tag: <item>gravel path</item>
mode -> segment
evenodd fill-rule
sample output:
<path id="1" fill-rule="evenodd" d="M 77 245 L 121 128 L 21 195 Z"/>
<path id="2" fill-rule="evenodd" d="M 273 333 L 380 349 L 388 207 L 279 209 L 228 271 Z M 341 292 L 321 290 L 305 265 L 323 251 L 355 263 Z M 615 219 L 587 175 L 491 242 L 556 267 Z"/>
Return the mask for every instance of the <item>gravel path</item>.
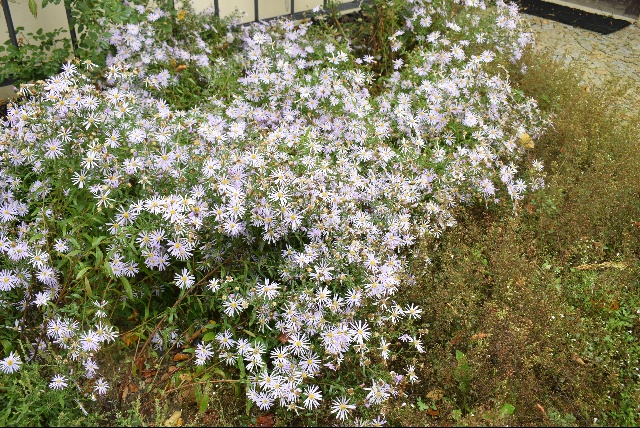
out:
<path id="1" fill-rule="evenodd" d="M 547 50 L 554 59 L 566 65 L 573 64 L 577 69 L 586 85 L 599 86 L 611 79 L 621 84 L 626 83 L 633 85 L 621 102 L 623 106 L 636 111 L 640 109 L 640 27 L 633 24 L 617 32 L 608 35 L 604 35 L 575 27 L 533 16 L 524 14 L 525 19 L 530 23 L 532 31 L 536 36 L 536 50 Z"/>

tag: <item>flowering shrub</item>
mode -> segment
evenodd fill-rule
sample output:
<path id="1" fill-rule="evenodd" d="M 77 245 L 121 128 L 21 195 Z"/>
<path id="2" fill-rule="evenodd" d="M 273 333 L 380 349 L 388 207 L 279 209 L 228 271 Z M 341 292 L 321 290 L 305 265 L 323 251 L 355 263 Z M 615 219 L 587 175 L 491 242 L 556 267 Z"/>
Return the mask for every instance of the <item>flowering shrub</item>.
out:
<path id="1" fill-rule="evenodd" d="M 236 368 L 250 401 L 263 410 L 278 406 L 295 412 L 331 403 L 331 411 L 341 422 L 369 416 L 408 382 L 418 381 L 412 365 L 405 373 L 394 373 L 388 365 L 393 355 L 421 353 L 420 307 L 397 300 L 403 288 L 415 285 L 406 261 L 416 240 L 454 226 L 457 207 L 473 204 L 517 203 L 527 191 L 543 186 L 542 165 L 524 156 L 529 142 L 545 128 L 534 101 L 511 89 L 506 72 L 491 72 L 496 56 L 517 61 L 532 37 L 520 31 L 517 10 L 498 1 L 494 32 L 482 35 L 476 26 L 488 16 L 483 1 L 468 0 L 452 9 L 452 2 L 415 0 L 404 4 L 405 26 L 390 38 L 390 50 L 397 53 L 393 73 L 376 82 L 384 88 L 377 96 L 371 93 L 373 55 L 355 56 L 348 42 L 318 31 L 310 22 L 272 21 L 238 29 L 230 23 L 221 42 L 234 48 L 220 57 L 195 33 L 188 41 L 156 39 L 154 25 L 163 12 L 139 9 L 141 24 L 121 26 L 111 30 L 115 54 L 109 57 L 105 80 L 96 86 L 79 64 L 68 64 L 61 74 L 22 89 L 22 100 L 10 105 L 2 129 L 1 286 L 3 318 L 12 325 L 6 343 L 23 345 L 22 357 L 12 352 L 0 365 L 4 373 L 16 372 L 26 360 L 49 358 L 56 370 L 49 387 L 66 388 L 70 382 L 90 386 L 95 394 L 107 393 L 108 381 L 97 378 L 97 352 L 117 337 L 117 307 L 143 308 L 154 327 L 140 331 L 158 351 L 183 346 L 201 367 L 216 359 Z M 175 109 L 160 97 L 164 89 L 180 86 L 181 71 L 174 64 L 199 69 L 204 85 L 236 73 L 231 93 L 186 110 Z M 193 322 L 200 331 L 200 343 L 179 334 Z M 359 362 L 363 375 L 340 372 L 345 362 Z"/>

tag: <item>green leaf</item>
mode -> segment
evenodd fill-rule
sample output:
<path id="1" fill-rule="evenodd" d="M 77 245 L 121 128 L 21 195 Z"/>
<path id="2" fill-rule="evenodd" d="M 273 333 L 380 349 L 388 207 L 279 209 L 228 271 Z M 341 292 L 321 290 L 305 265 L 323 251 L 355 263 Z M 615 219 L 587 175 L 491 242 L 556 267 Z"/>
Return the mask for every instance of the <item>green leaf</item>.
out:
<path id="1" fill-rule="evenodd" d="M 13 346 L 11 342 L 10 341 L 6 339 L 2 339 L 2 341 L 1 341 L 5 354 L 7 354 L 13 350 Z"/>
<path id="2" fill-rule="evenodd" d="M 429 406 L 422 401 L 421 397 L 418 397 L 417 403 L 419 411 L 425 411 L 429 409 Z"/>
<path id="3" fill-rule="evenodd" d="M 215 332 L 208 332 L 202 337 L 202 341 L 205 342 L 209 342 L 214 340 L 216 335 Z"/>
<path id="4" fill-rule="evenodd" d="M 105 236 L 101 236 L 93 240 L 92 244 L 92 248 L 93 248 L 97 247 L 100 243 L 101 242 L 106 238 Z M 86 236 L 88 236 L 87 234 Z"/>
<path id="5" fill-rule="evenodd" d="M 92 290 L 90 285 L 88 277 L 86 277 L 84 278 L 85 282 L 85 290 L 86 290 L 89 297 L 92 298 L 93 296 Z"/>
<path id="6" fill-rule="evenodd" d="M 123 276 L 120 277 L 125 289 L 125 291 L 127 295 L 130 299 L 133 299 L 133 295 L 131 286 L 127 278 Z"/>
<path id="7" fill-rule="evenodd" d="M 78 280 L 83 277 L 86 272 L 92 268 L 90 267 L 86 267 L 82 269 L 81 269 L 76 276 L 76 280 Z"/>
<path id="8" fill-rule="evenodd" d="M 28 2 L 30 12 L 31 12 L 34 17 L 37 17 L 37 5 L 35 1 L 36 0 L 29 0 L 29 4 Z"/>
<path id="9" fill-rule="evenodd" d="M 515 411 L 515 407 L 513 405 L 506 403 L 502 405 L 502 407 L 500 409 L 500 416 L 503 417 L 511 415 L 513 415 Z"/>
<path id="10" fill-rule="evenodd" d="M 101 250 L 98 248 L 96 248 L 96 265 L 99 266 L 102 262 L 103 258 L 103 254 Z"/>

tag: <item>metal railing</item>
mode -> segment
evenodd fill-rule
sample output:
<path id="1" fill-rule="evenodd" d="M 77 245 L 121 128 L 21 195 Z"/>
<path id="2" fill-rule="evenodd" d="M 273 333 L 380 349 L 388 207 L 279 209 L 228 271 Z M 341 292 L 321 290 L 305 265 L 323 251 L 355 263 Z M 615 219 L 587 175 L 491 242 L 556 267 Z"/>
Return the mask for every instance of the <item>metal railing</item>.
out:
<path id="1" fill-rule="evenodd" d="M 192 4 L 197 11 L 212 7 L 216 16 L 221 17 L 227 16 L 240 7 L 247 8 L 248 4 L 253 7 L 253 11 L 246 10 L 249 19 L 243 22 L 246 23 L 265 21 L 286 16 L 293 20 L 302 19 L 316 6 L 327 6 L 328 0 L 252 0 L 206 0 L 193 0 Z M 0 0 L 7 30 L 8 39 L 16 49 L 20 49 L 20 45 L 11 11 L 9 0 Z M 78 45 L 77 35 L 70 8 L 60 4 L 65 10 L 66 22 L 56 23 L 57 28 L 67 28 L 71 41 L 71 45 L 75 51 Z M 360 7 L 363 0 L 340 0 L 336 6 L 339 12 L 355 9 Z M 13 80 L 9 78 L 0 83 L 0 87 L 14 84 Z M 0 37 L 0 44 L 6 44 L 7 38 L 3 33 Z M 35 33 L 39 28 L 24 29 L 26 31 Z M 286 13 L 281 13 L 284 9 Z"/>

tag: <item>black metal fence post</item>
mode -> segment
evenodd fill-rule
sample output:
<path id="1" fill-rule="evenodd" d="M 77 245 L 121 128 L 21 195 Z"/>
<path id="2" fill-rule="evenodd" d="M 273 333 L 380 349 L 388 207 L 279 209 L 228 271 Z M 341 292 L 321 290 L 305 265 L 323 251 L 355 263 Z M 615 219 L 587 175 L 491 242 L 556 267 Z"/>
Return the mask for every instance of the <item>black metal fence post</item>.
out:
<path id="1" fill-rule="evenodd" d="M 78 53 L 78 41 L 76 32 L 75 27 L 75 23 L 72 14 L 71 9 L 70 0 L 65 0 L 64 4 L 69 30 L 70 37 L 74 54 L 77 55 Z"/>
<path id="2" fill-rule="evenodd" d="M 8 2 L 8 0 L 1 0 L 4 16 L 5 14 L 5 19 L 8 30 L 10 42 L 17 48 L 19 48 L 17 37 L 15 31 L 15 27 L 14 27 L 10 9 Z"/>

